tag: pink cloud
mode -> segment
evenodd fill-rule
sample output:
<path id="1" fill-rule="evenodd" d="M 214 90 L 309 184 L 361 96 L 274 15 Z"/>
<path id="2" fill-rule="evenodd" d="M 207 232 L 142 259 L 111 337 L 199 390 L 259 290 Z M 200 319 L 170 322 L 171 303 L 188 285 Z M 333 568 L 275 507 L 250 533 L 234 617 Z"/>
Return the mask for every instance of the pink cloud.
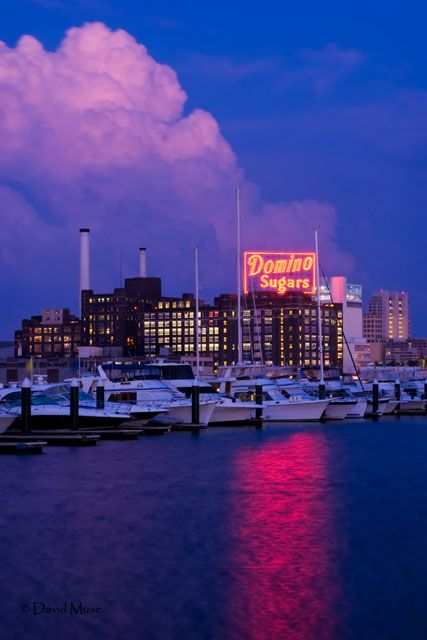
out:
<path id="1" fill-rule="evenodd" d="M 7 197 L 8 206 L 0 208 L 0 220 L 8 249 L 0 252 L 0 261 L 10 263 L 19 253 L 21 266 L 33 257 L 35 243 L 44 248 L 39 257 L 77 266 L 77 230 L 80 224 L 94 228 L 98 257 L 94 262 L 94 286 L 117 287 L 115 260 L 120 247 L 129 276 L 136 267 L 136 248 L 142 243 L 149 247 L 152 270 L 158 271 L 179 290 L 192 287 L 192 248 L 198 243 L 203 243 L 205 290 L 234 289 L 225 267 L 234 246 L 234 185 L 242 183 L 246 244 L 261 243 L 266 248 L 312 248 L 312 225 L 321 224 L 325 261 L 339 270 L 349 267 L 349 259 L 339 251 L 335 243 L 336 213 L 331 205 L 314 201 L 263 204 L 256 186 L 246 182 L 233 152 L 212 115 L 199 109 L 186 114 L 186 96 L 173 69 L 154 60 L 145 47 L 123 30 L 112 31 L 102 24 L 94 23 L 69 30 L 57 51 L 49 52 L 33 37 L 24 35 L 13 49 L 0 42 L 0 196 Z M 65 268 L 48 273 L 52 283 L 64 277 Z M 68 288 L 76 287 L 76 279 L 68 279 Z M 34 281 L 35 288 L 47 285 Z M 14 225 L 19 227 L 18 233 L 13 234 Z"/>

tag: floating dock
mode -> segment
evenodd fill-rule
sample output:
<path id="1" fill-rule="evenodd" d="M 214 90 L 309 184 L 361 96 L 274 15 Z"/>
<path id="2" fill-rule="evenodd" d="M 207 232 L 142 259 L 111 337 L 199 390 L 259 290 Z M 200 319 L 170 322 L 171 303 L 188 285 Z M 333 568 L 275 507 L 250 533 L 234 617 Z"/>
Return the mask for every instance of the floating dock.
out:
<path id="1" fill-rule="evenodd" d="M 27 441 L 13 442 L 0 442 L 0 454 L 39 454 L 43 453 L 43 448 L 47 443 L 44 441 L 31 442 Z"/>
<path id="2" fill-rule="evenodd" d="M 143 435 L 163 435 L 170 432 L 171 430 L 171 425 L 146 425 L 141 427 L 141 432 L 142 430 Z"/>
<path id="3" fill-rule="evenodd" d="M 38 444 L 42 443 L 48 446 L 92 446 L 96 445 L 100 437 L 99 435 L 87 434 L 80 434 L 72 432 L 66 433 L 37 432 L 30 435 L 14 435 L 8 434 L 0 437 L 0 447 L 4 444 L 22 444 L 26 443 L 31 444 Z"/>

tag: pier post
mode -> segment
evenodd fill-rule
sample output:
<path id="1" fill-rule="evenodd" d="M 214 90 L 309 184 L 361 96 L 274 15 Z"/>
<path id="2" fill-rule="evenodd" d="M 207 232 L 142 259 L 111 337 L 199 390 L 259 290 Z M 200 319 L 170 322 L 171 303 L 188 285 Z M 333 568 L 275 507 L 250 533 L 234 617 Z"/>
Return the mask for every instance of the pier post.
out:
<path id="1" fill-rule="evenodd" d="M 379 388 L 378 381 L 375 379 L 373 382 L 372 388 L 373 396 L 373 414 L 376 415 L 378 414 L 379 404 Z"/>
<path id="2" fill-rule="evenodd" d="M 31 432 L 31 383 L 29 379 L 25 378 L 22 383 L 21 388 L 21 413 L 22 433 L 25 435 L 29 435 Z"/>
<path id="3" fill-rule="evenodd" d="M 319 398 L 320 400 L 324 400 L 326 396 L 326 387 L 324 379 L 322 377 L 319 384 Z"/>
<path id="4" fill-rule="evenodd" d="M 200 400 L 199 395 L 199 389 L 198 385 L 193 385 L 191 389 L 192 412 L 192 424 L 199 424 L 200 420 L 200 409 L 199 404 Z"/>
<path id="5" fill-rule="evenodd" d="M 96 390 L 96 408 L 101 410 L 105 408 L 105 391 L 104 384 L 101 380 L 97 385 Z"/>
<path id="6" fill-rule="evenodd" d="M 262 405 L 263 401 L 263 389 L 262 385 L 256 385 L 255 388 L 255 403 L 258 405 Z M 261 420 L 262 416 L 262 409 L 258 407 L 255 411 L 255 416 L 256 420 Z"/>
<path id="7" fill-rule="evenodd" d="M 71 429 L 78 430 L 79 414 L 79 384 L 77 380 L 73 379 L 70 386 L 70 421 Z"/>
<path id="8" fill-rule="evenodd" d="M 400 380 L 398 379 L 396 379 L 395 384 L 395 399 L 399 401 L 400 401 L 401 397 L 401 389 Z"/>

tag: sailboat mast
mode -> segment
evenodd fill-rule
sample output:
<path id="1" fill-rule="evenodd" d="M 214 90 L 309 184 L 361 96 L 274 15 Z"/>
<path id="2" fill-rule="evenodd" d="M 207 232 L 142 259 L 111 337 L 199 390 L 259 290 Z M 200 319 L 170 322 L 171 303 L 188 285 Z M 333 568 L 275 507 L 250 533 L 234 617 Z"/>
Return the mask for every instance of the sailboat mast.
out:
<path id="1" fill-rule="evenodd" d="M 237 312 L 238 356 L 238 364 L 242 364 L 243 359 L 242 340 L 241 306 L 241 241 L 240 218 L 240 201 L 241 191 L 240 186 L 237 186 L 236 195 L 237 203 L 236 201 L 237 227 L 237 245 L 236 258 L 237 280 Z"/>
<path id="2" fill-rule="evenodd" d="M 318 241 L 318 228 L 315 228 L 315 243 L 316 265 L 316 283 L 317 305 L 318 334 L 318 338 L 319 350 L 318 349 L 320 364 L 320 381 L 323 385 L 324 379 L 324 369 L 323 346 L 322 324 L 321 313 L 320 290 L 319 260 Z"/>
<path id="3" fill-rule="evenodd" d="M 199 378 L 200 368 L 200 355 L 199 322 L 199 278 L 198 255 L 198 249 L 196 246 L 195 251 L 195 290 L 195 330 L 196 352 L 196 377 Z"/>

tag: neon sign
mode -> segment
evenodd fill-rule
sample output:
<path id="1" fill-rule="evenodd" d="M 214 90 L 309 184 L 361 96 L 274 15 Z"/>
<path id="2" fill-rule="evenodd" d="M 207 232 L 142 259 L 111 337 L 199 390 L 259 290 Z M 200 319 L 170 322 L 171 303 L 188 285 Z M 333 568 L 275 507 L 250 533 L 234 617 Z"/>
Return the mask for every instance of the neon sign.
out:
<path id="1" fill-rule="evenodd" d="M 291 291 L 301 291 L 307 294 L 314 294 L 316 290 L 315 263 L 315 252 L 264 252 L 244 251 L 244 293 L 254 290 L 276 291 L 279 295 Z"/>

